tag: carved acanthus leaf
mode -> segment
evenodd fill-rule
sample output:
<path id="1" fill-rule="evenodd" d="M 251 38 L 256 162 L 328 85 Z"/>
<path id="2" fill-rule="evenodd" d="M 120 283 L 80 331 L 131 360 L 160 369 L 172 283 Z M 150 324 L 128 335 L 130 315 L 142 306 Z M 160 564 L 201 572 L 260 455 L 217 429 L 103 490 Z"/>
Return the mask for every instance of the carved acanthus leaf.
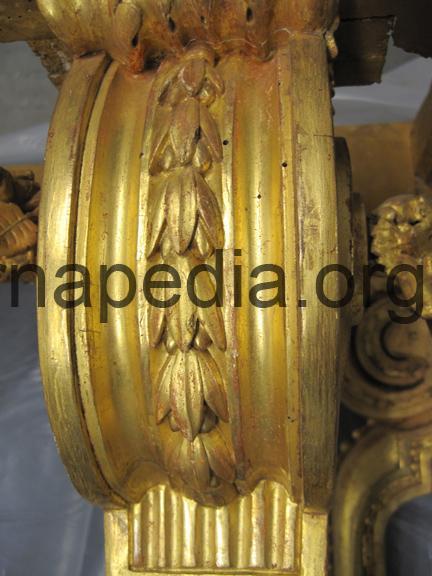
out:
<path id="1" fill-rule="evenodd" d="M 293 32 L 325 34 L 330 54 L 335 58 L 336 50 L 334 45 L 333 34 L 338 22 L 336 18 L 338 3 L 334 0 L 326 0 L 325 4 L 317 0 L 277 0 L 266 1 L 258 0 L 221 2 L 217 3 L 209 0 L 118 0 L 114 2 L 72 0 L 38 0 L 39 9 L 57 38 L 63 41 L 75 56 L 103 50 L 109 52 L 112 57 L 135 73 L 139 73 L 154 59 L 175 55 L 184 58 L 184 52 L 193 42 L 204 41 L 215 47 L 220 54 L 235 50 L 247 50 L 249 54 L 265 59 L 280 45 L 285 45 L 287 35 Z M 193 96 L 199 91 L 200 83 L 199 62 L 185 69 L 182 79 Z"/>
<path id="2" fill-rule="evenodd" d="M 223 226 L 219 207 L 212 191 L 203 177 L 193 168 L 188 166 L 183 169 L 177 169 L 170 173 L 165 180 L 156 187 L 154 197 L 150 204 L 149 239 L 148 256 L 152 256 L 161 246 L 165 230 L 169 238 L 172 246 L 178 255 L 188 251 L 194 239 L 199 252 L 199 256 L 204 260 L 213 253 L 214 249 L 223 245 Z"/>
<path id="3" fill-rule="evenodd" d="M 159 376 L 157 399 L 157 419 L 159 423 L 171 412 L 177 429 L 189 440 L 193 440 L 202 428 L 206 411 L 210 411 L 223 421 L 228 421 L 229 417 L 227 403 L 225 386 L 217 364 L 209 353 L 192 350 L 185 352 L 178 350 L 173 355 L 169 355 Z"/>
<path id="4" fill-rule="evenodd" d="M 202 380 L 204 399 L 209 408 L 222 420 L 227 422 L 229 418 L 226 394 L 226 392 L 222 378 L 216 363 L 209 353 L 204 353 L 199 356 L 200 360 L 199 366 Z"/>
<path id="5" fill-rule="evenodd" d="M 210 467 L 216 476 L 231 484 L 235 479 L 235 469 L 233 453 L 226 440 L 218 428 L 215 428 L 208 433 L 201 436 L 209 462 Z"/>
<path id="6" fill-rule="evenodd" d="M 180 277 L 181 289 L 158 288 L 153 291 L 154 298 L 162 302 L 168 302 L 175 295 L 179 297 L 176 302 L 168 307 L 151 306 L 148 319 L 149 338 L 152 346 L 159 346 L 166 329 L 174 343 L 176 348 L 186 352 L 192 348 L 206 350 L 213 342 L 222 352 L 226 347 L 226 341 L 224 323 L 220 308 L 215 306 L 203 307 L 196 305 L 187 292 L 187 280 L 192 269 L 200 263 L 191 252 L 188 259 L 171 253 L 164 262 L 174 268 Z M 196 276 L 195 283 L 196 296 L 205 301 L 211 300 L 215 293 L 215 287 L 209 273 L 203 270 Z M 156 277 L 160 280 L 165 279 L 162 272 Z"/>
<path id="7" fill-rule="evenodd" d="M 182 254 L 187 250 L 192 240 L 196 225 L 197 215 L 197 200 L 196 187 L 193 169 L 189 167 L 177 174 L 174 174 L 168 177 L 166 193 L 166 212 L 168 231 L 173 247 L 177 254 Z"/>
<path id="8" fill-rule="evenodd" d="M 210 472 L 208 459 L 204 447 L 201 436 L 197 436 L 192 443 L 181 436 L 177 438 L 168 454 L 167 461 L 167 465 L 170 470 L 179 475 L 186 484 L 198 492 L 206 490 L 210 482 Z"/>
<path id="9" fill-rule="evenodd" d="M 34 181 L 34 175 L 30 172 L 14 177 L 6 170 L 0 167 L 0 263 L 9 267 L 14 264 L 18 266 L 34 262 L 37 240 L 37 222 L 40 193 L 39 188 Z M 9 279 L 9 271 L 0 276 L 0 282 Z"/>

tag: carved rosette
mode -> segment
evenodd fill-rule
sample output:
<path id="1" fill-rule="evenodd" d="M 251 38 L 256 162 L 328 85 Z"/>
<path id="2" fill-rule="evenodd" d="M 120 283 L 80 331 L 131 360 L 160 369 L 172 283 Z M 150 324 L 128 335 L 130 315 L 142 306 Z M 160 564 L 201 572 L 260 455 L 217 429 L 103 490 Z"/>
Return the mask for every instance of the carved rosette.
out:
<path id="1" fill-rule="evenodd" d="M 372 251 L 378 256 L 378 262 L 384 266 L 388 275 L 399 266 L 409 266 L 414 271 L 421 266 L 423 277 L 423 308 L 420 314 L 425 318 L 432 319 L 432 240 L 431 236 L 432 220 L 432 197 L 430 193 L 400 196 L 390 198 L 379 207 L 375 214 L 376 222 L 372 229 Z M 401 270 L 397 275 L 398 284 L 404 299 L 412 299 L 415 295 L 418 287 L 416 276 L 409 270 Z"/>
<path id="2" fill-rule="evenodd" d="M 47 272 L 47 307 L 39 312 L 42 369 L 49 412 L 62 456 L 80 493 L 106 508 L 107 570 L 113 576 L 149 571 L 278 572 L 316 576 L 326 573 L 327 517 L 334 473 L 340 373 L 339 344 L 346 336 L 350 322 L 341 322 L 338 311 L 324 307 L 316 298 L 316 276 L 324 266 L 340 262 L 352 266 L 352 252 L 346 249 L 354 225 L 345 225 L 350 198 L 346 178 L 337 192 L 328 64 L 335 10 L 334 2 L 273 2 L 123 1 L 114 6 L 98 0 L 65 2 L 39 0 L 40 7 L 57 36 L 77 55 L 63 85 L 50 131 L 41 212 L 39 263 Z M 52 301 L 57 269 L 70 261 L 88 267 L 92 306 L 60 311 Z M 127 265 L 137 280 L 136 298 L 126 307 L 109 307 L 107 323 L 100 323 L 101 266 Z M 251 278 L 252 270 L 264 263 L 284 269 L 286 306 L 261 307 L 250 304 L 249 291 L 253 284 L 274 281 L 271 269 Z M 177 270 L 181 288 L 156 287 L 151 294 L 159 302 L 180 296 L 170 307 L 152 306 L 141 287 L 152 267 L 160 266 L 152 280 L 169 280 L 167 265 Z M 220 265 L 223 277 L 221 300 L 198 306 L 187 294 L 187 280 L 193 268 L 202 266 L 194 281 L 198 299 L 211 302 L 217 286 L 210 267 Z M 130 279 L 119 271 L 110 276 L 109 296 L 120 301 L 130 287 Z M 327 286 L 336 299 L 344 289 L 333 277 Z"/>

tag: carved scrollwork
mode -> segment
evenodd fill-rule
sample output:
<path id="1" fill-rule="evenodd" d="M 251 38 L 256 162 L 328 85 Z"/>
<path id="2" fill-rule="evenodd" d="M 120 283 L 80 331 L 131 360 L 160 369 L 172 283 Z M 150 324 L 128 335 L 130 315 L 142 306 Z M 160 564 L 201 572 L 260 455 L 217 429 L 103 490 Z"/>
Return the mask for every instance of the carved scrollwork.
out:
<path id="1" fill-rule="evenodd" d="M 384 576 L 386 572 L 385 553 L 385 531 L 391 516 L 402 504 L 416 497 L 430 492 L 432 485 L 430 472 L 432 453 L 431 441 L 432 371 L 429 360 L 432 339 L 425 320 L 417 319 L 413 324 L 397 324 L 388 317 L 391 310 L 401 317 L 411 312 L 397 306 L 384 293 L 379 293 L 366 311 L 363 320 L 354 331 L 351 353 L 346 372 L 343 391 L 343 401 L 351 410 L 367 419 L 363 430 L 353 431 L 354 442 L 345 452 L 337 476 L 332 527 L 334 546 L 334 576 Z"/>
<path id="2" fill-rule="evenodd" d="M 333 518 L 334 560 L 334 576 L 384 576 L 386 572 L 384 545 L 386 528 L 391 516 L 401 505 L 415 497 L 429 493 L 432 488 L 431 468 L 432 450 L 431 438 L 432 404 L 432 368 L 430 362 L 432 339 L 428 324 L 431 317 L 431 255 L 432 203 L 429 194 L 392 197 L 379 207 L 372 219 L 372 251 L 377 255 L 378 260 L 408 303 L 418 289 L 419 277 L 413 273 L 419 266 L 423 266 L 424 278 L 423 288 L 424 298 L 422 318 L 398 301 L 400 293 L 389 294 L 389 277 L 382 273 L 375 275 L 370 303 L 360 324 L 353 331 L 351 351 L 344 382 L 343 401 L 352 411 L 366 419 L 366 424 L 362 431 L 355 434 L 355 441 L 341 462 L 336 486 Z"/>
<path id="3" fill-rule="evenodd" d="M 432 339 L 425 320 L 419 319 L 412 323 L 404 324 L 392 321 L 388 313 L 393 313 L 402 318 L 411 316 L 412 312 L 393 303 L 384 293 L 375 296 L 375 301 L 366 309 L 363 320 L 353 332 L 350 356 L 344 378 L 343 393 L 343 401 L 352 410 L 368 418 L 385 421 L 400 421 L 415 417 L 432 408 L 432 367 L 429 361 L 429 351 L 432 344 Z"/>
<path id="4" fill-rule="evenodd" d="M 5 169 L 0 168 L 0 264 L 6 266 L 6 270 L 0 274 L 0 282 L 7 281 L 10 277 L 10 267 L 33 263 L 35 259 L 37 239 L 37 226 L 39 199 L 39 187 L 35 182 L 33 173 L 28 172 L 14 176 Z"/>

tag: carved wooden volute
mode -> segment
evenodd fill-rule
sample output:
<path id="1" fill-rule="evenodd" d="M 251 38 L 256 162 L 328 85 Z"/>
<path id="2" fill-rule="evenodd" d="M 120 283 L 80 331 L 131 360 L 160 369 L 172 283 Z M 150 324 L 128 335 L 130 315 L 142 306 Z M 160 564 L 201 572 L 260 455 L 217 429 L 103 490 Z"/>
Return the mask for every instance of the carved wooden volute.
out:
<path id="1" fill-rule="evenodd" d="M 358 223 L 353 218 L 346 159 L 337 176 L 330 93 L 329 61 L 335 50 L 336 3 L 330 0 L 166 1 L 39 0 L 40 9 L 53 31 L 76 55 L 64 82 L 50 130 L 44 177 L 39 236 L 39 262 L 47 274 L 47 306 L 39 312 L 41 363 L 49 413 L 62 456 L 77 490 L 106 509 L 107 573 L 114 576 L 153 571 L 160 573 L 283 573 L 312 576 L 326 575 L 328 508 L 333 486 L 340 375 L 343 364 L 339 344 L 349 339 L 350 313 L 323 305 L 316 295 L 316 280 L 324 266 L 339 264 L 354 269 L 350 240 Z M 68 263 L 78 263 L 89 270 L 91 306 L 62 309 L 53 300 L 58 269 Z M 259 282 L 275 282 L 275 269 L 285 271 L 283 298 L 272 306 L 252 305 L 255 268 L 269 265 L 259 273 Z M 100 266 L 121 266 L 109 276 L 109 297 L 120 302 L 134 286 L 125 266 L 136 280 L 136 295 L 127 306 L 117 307 L 101 302 L 105 281 Z M 171 280 L 171 287 L 150 286 L 154 300 L 173 302 L 169 307 L 154 306 L 142 286 L 153 266 L 160 267 L 153 280 Z M 325 290 L 336 301 L 345 290 L 337 275 L 329 275 Z M 198 300 L 191 300 L 186 281 L 196 266 L 195 286 Z M 213 300 L 218 272 L 223 276 L 222 289 Z M 258 296 L 261 301 L 275 296 L 269 289 Z"/>

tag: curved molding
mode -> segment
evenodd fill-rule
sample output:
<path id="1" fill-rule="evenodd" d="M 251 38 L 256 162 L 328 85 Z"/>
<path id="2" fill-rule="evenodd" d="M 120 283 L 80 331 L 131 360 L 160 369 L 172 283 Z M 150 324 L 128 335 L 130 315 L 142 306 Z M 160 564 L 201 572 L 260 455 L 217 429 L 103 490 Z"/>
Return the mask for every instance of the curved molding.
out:
<path id="1" fill-rule="evenodd" d="M 347 367 L 344 376 L 342 395 L 343 402 L 353 411 L 365 417 L 380 421 L 397 422 L 411 419 L 429 411 L 432 407 L 432 367 L 429 361 L 429 353 L 432 341 L 426 320 L 418 319 L 412 324 L 399 324 L 390 320 L 389 311 L 402 318 L 413 314 L 410 310 L 397 306 L 383 293 L 375 295 L 375 301 L 366 309 L 363 319 L 353 332 Z"/>
<path id="2" fill-rule="evenodd" d="M 416 497 L 430 493 L 432 486 L 431 466 L 432 460 L 432 429 L 430 424 L 409 430 L 400 430 L 378 426 L 364 434 L 343 461 L 337 479 L 333 517 L 334 563 L 334 576 L 385 576 L 385 532 L 391 516 L 400 506 Z"/>
<path id="3" fill-rule="evenodd" d="M 44 171 L 43 194 L 40 207 L 40 221 L 38 241 L 38 262 L 48 277 L 46 287 L 52 298 L 57 284 L 55 276 L 59 268 L 74 261 L 74 238 L 76 222 L 76 204 L 82 154 L 82 144 L 86 136 L 93 104 L 107 65 L 106 58 L 102 55 L 74 62 L 73 70 L 66 80 L 50 128 L 51 142 L 56 134 L 54 145 L 48 147 Z M 73 337 L 73 310 L 64 310 L 50 300 L 46 308 L 39 309 L 38 321 L 41 367 L 44 383 L 45 396 L 52 426 L 63 460 L 69 464 L 68 469 L 75 486 L 89 500 L 103 504 L 119 501 L 112 493 L 101 472 L 87 429 L 76 370 L 76 352 Z M 51 250 L 55 237 L 56 250 Z M 70 97 L 71 92 L 74 96 L 72 104 Z"/>

